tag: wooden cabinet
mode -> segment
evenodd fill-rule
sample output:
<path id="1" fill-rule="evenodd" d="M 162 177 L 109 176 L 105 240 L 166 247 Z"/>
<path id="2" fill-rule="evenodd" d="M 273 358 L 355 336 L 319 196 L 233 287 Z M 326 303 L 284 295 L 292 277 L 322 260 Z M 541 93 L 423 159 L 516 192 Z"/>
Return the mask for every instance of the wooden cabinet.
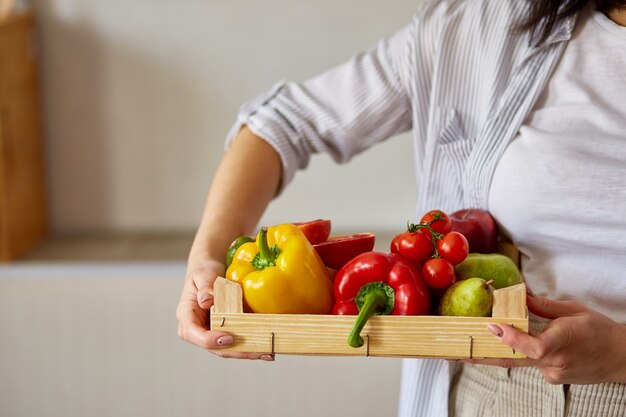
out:
<path id="1" fill-rule="evenodd" d="M 45 235 L 47 223 L 42 147 L 38 66 L 34 17 L 28 13 L 8 17 L 0 21 L 0 262 L 17 258 L 38 243 Z"/>

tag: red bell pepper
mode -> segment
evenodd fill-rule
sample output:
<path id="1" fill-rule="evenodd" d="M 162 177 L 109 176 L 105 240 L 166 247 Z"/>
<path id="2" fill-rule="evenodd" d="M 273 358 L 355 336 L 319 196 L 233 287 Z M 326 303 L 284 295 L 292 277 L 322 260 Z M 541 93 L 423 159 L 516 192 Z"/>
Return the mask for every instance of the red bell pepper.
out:
<path id="1" fill-rule="evenodd" d="M 430 298 L 428 290 L 417 267 L 397 254 L 389 254 L 378 252 L 366 252 L 356 257 L 338 271 L 334 281 L 335 304 L 332 313 L 342 315 L 358 315 L 354 326 L 348 340 L 349 345 L 353 347 L 360 347 L 364 343 L 360 333 L 369 318 L 373 315 L 387 314 L 396 315 L 427 315 L 430 310 Z"/>

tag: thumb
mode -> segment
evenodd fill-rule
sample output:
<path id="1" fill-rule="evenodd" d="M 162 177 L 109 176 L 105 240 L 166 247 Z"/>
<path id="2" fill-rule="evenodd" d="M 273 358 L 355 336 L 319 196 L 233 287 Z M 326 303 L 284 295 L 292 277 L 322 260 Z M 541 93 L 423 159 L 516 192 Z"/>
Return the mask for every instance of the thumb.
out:
<path id="1" fill-rule="evenodd" d="M 195 270 L 190 273 L 190 277 L 196 290 L 197 304 L 204 309 L 209 309 L 213 304 L 213 284 L 219 274 L 216 268 L 205 266 Z"/>
<path id="2" fill-rule="evenodd" d="M 560 301 L 540 296 L 533 296 L 527 295 L 527 305 L 530 311 L 538 316 L 549 319 L 554 319 L 565 316 L 570 316 L 578 314 L 585 311 L 585 307 L 573 301 Z"/>
<path id="3" fill-rule="evenodd" d="M 197 289 L 197 299 L 198 305 L 204 309 L 209 309 L 213 303 L 213 295 L 212 282 L 206 274 L 201 274 L 199 273 L 194 276 L 193 281 Z"/>

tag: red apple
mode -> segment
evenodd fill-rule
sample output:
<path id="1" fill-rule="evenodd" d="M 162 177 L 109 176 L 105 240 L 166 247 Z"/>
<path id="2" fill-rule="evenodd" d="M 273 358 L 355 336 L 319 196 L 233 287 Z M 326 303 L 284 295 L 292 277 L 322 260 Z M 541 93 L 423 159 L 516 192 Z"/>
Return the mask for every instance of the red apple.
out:
<path id="1" fill-rule="evenodd" d="M 488 211 L 480 209 L 463 209 L 450 214 L 450 218 L 452 223 L 452 230 L 459 232 L 465 236 L 468 241 L 470 253 L 494 253 L 497 249 L 497 238 L 498 232 L 496 222 Z"/>
<path id="2" fill-rule="evenodd" d="M 315 220 L 306 222 L 294 223 L 303 233 L 308 240 L 313 245 L 327 241 L 330 235 L 331 229 L 331 221 L 326 219 L 319 219 Z"/>
<path id="3" fill-rule="evenodd" d="M 375 244 L 375 235 L 372 233 L 361 233 L 351 235 L 335 236 L 324 242 L 314 245 L 314 247 L 327 267 L 337 270 L 341 269 L 341 267 L 361 253 L 372 251 Z"/>

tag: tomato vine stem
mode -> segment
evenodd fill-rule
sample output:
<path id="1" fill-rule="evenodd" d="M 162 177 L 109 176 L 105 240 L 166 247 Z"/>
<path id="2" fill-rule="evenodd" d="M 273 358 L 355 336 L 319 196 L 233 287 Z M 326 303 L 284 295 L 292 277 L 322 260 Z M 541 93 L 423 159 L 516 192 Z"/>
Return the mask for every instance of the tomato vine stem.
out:
<path id="1" fill-rule="evenodd" d="M 437 241 L 443 238 L 445 236 L 441 233 L 437 233 L 432 227 L 432 224 L 439 220 L 443 217 L 443 212 L 440 210 L 432 214 L 433 218 L 432 220 L 426 223 L 422 223 L 414 224 L 407 220 L 407 231 L 414 233 L 419 230 L 424 229 L 428 230 L 431 236 L 431 240 L 433 245 L 434 252 L 431 258 L 439 258 L 441 257 L 438 251 L 437 246 Z"/>

